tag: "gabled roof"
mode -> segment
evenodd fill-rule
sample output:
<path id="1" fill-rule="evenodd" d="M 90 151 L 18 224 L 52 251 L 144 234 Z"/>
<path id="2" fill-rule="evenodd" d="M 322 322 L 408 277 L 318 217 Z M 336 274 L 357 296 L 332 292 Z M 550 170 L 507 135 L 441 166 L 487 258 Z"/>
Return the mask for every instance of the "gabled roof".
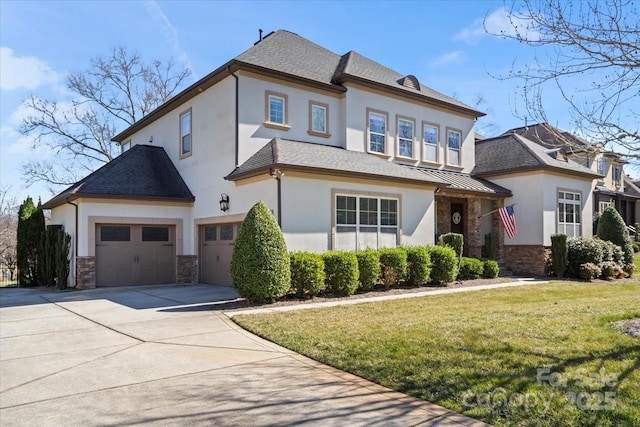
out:
<path id="1" fill-rule="evenodd" d="M 44 204 L 43 208 L 50 209 L 81 197 L 130 199 L 141 200 L 156 200 L 180 202 L 193 202 L 195 198 L 162 147 L 146 145 L 134 145 L 131 149 L 125 152 L 78 182 L 74 184 Z"/>
<path id="2" fill-rule="evenodd" d="M 253 46 L 187 88 L 113 138 L 113 141 L 122 142 L 140 129 L 189 100 L 236 71 L 245 70 L 339 93 L 348 91 L 343 83 L 356 82 L 370 86 L 414 100 L 451 109 L 472 117 L 481 117 L 485 114 L 451 97 L 445 95 L 417 82 L 420 88 L 414 88 L 415 84 L 407 85 L 405 79 L 416 77 L 403 75 L 355 52 L 351 51 L 344 55 L 339 55 L 296 34 L 285 30 L 278 30 L 268 35 Z"/>
<path id="3" fill-rule="evenodd" d="M 429 183 L 438 186 L 447 186 L 446 182 L 438 177 L 422 173 L 417 170 L 390 162 L 374 155 L 361 152 L 348 150 L 338 147 L 274 138 L 245 162 L 224 178 L 232 181 L 268 173 L 270 169 L 277 168 L 309 172 L 324 173 L 332 175 L 349 177 L 372 178 L 378 180 L 400 182 Z"/>
<path id="4" fill-rule="evenodd" d="M 553 170 L 559 172 L 593 178 L 600 177 L 594 171 L 573 161 L 558 157 L 556 150 L 546 148 L 515 133 L 477 141 L 475 148 L 476 165 L 472 172 L 473 176 L 484 176 L 499 175 L 529 170 Z"/>

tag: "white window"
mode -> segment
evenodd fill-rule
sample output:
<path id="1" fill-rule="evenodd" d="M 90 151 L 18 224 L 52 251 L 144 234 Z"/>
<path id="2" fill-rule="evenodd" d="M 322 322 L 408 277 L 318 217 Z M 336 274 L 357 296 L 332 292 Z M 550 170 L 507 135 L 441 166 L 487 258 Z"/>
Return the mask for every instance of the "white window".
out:
<path id="1" fill-rule="evenodd" d="M 600 201 L 599 204 L 599 213 L 601 213 L 610 206 L 613 204 L 610 202 L 611 201 L 607 202 Z"/>
<path id="2" fill-rule="evenodd" d="M 283 130 L 289 130 L 288 121 L 288 95 L 277 93 L 269 91 L 265 91 L 265 120 L 264 125 L 267 127 Z"/>
<path id="3" fill-rule="evenodd" d="M 310 101 L 309 106 L 310 106 L 309 113 L 309 129 L 308 133 L 312 135 L 319 136 L 328 137 L 329 130 L 328 127 L 328 112 L 329 106 L 326 104 Z"/>
<path id="4" fill-rule="evenodd" d="M 429 162 L 438 163 L 438 153 L 439 131 L 439 126 L 425 123 L 423 125 L 423 160 Z"/>
<path id="5" fill-rule="evenodd" d="M 461 133 L 460 131 L 448 129 L 447 132 L 447 147 L 448 151 L 447 164 L 455 166 L 460 166 L 460 155 L 461 137 Z"/>
<path id="6" fill-rule="evenodd" d="M 414 127 L 414 122 L 410 120 L 404 119 L 398 119 L 397 125 L 398 131 L 398 155 L 402 157 L 413 158 L 413 149 Z"/>
<path id="7" fill-rule="evenodd" d="M 285 122 L 284 106 L 285 102 L 283 98 L 271 95 L 269 97 L 269 121 L 273 123 L 284 124 Z"/>
<path id="8" fill-rule="evenodd" d="M 383 113 L 368 111 L 368 148 L 370 152 L 386 154 L 386 141 L 387 119 L 387 115 Z"/>
<path id="9" fill-rule="evenodd" d="M 336 208 L 335 215 L 336 232 L 335 249 L 350 250 L 370 248 L 395 247 L 397 242 L 398 228 L 398 216 L 399 200 L 393 198 L 349 195 L 336 195 Z"/>
<path id="10" fill-rule="evenodd" d="M 599 175 L 604 176 L 605 174 L 605 165 L 604 158 L 600 157 L 597 162 L 597 172 Z"/>
<path id="11" fill-rule="evenodd" d="M 577 192 L 565 191 L 558 191 L 558 233 L 565 234 L 570 237 L 577 237 L 581 236 L 581 216 L 582 212 L 581 205 L 581 194 Z"/>
<path id="12" fill-rule="evenodd" d="M 180 115 L 180 153 L 181 157 L 186 157 L 190 155 L 192 151 L 192 130 L 191 113 L 191 109 L 188 110 Z"/>

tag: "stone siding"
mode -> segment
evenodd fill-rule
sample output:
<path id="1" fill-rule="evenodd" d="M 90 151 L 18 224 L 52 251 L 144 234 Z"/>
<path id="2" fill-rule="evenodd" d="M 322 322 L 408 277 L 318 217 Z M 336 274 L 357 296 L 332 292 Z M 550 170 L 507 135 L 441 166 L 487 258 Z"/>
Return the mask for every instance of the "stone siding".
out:
<path id="1" fill-rule="evenodd" d="M 515 274 L 520 275 L 528 275 L 541 276 L 545 274 L 545 247 L 541 245 L 521 245 L 517 246 L 507 245 L 504 248 L 504 257 L 506 266 Z"/>
<path id="2" fill-rule="evenodd" d="M 195 255 L 177 255 L 176 283 L 198 283 L 198 257 Z"/>
<path id="3" fill-rule="evenodd" d="M 76 257 L 77 273 L 77 289 L 92 289 L 96 287 L 96 273 L 95 256 L 89 256 L 83 257 L 79 256 Z"/>

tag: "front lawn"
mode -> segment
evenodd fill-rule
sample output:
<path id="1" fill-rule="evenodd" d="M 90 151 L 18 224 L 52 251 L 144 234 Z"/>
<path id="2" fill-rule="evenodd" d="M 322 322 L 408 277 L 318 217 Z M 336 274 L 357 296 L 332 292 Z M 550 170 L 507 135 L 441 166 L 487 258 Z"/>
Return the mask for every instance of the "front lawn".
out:
<path id="1" fill-rule="evenodd" d="M 252 332 L 312 358 L 394 389 L 498 426 L 555 426 L 578 425 L 601 426 L 640 426 L 640 339 L 617 332 L 611 326 L 611 322 L 640 316 L 640 282 L 606 283 L 555 282 L 550 284 L 426 297 L 319 309 L 233 317 L 235 321 Z"/>

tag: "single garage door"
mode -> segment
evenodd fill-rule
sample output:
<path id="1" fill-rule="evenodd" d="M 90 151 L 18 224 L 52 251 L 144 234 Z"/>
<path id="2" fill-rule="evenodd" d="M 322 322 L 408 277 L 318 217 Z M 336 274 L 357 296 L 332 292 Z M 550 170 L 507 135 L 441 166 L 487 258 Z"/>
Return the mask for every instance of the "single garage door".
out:
<path id="1" fill-rule="evenodd" d="M 201 281 L 208 284 L 232 286 L 233 282 L 230 273 L 230 267 L 235 241 L 240 223 L 227 224 L 205 225 L 200 227 L 200 251 Z"/>
<path id="2" fill-rule="evenodd" d="M 111 286 L 173 283 L 175 279 L 175 230 L 174 226 L 150 225 L 125 225 L 97 224 L 96 229 L 96 286 Z"/>

